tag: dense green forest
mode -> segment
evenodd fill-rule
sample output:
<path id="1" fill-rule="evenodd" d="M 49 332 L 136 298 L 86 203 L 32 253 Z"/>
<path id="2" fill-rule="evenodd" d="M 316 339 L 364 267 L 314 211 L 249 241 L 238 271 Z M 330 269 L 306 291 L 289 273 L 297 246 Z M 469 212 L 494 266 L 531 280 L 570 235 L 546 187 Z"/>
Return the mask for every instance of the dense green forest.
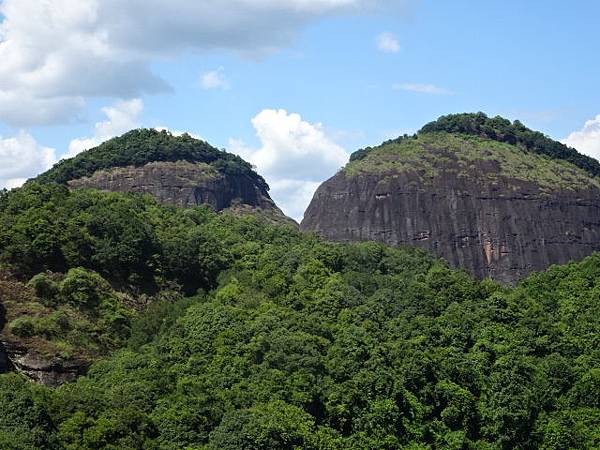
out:
<path id="1" fill-rule="evenodd" d="M 569 147 L 544 135 L 543 133 L 529 129 L 517 120 L 513 122 L 499 116 L 492 118 L 488 117 L 484 112 L 469 113 L 445 115 L 432 122 L 428 123 L 419 130 L 417 134 L 444 132 L 454 134 L 463 134 L 476 136 L 518 146 L 524 150 L 558 159 L 565 160 L 583 169 L 593 176 L 600 176 L 600 162 L 590 156 L 584 155 Z M 368 147 L 352 154 L 350 160 L 354 161 L 362 159 L 373 149 Z M 383 144 L 398 143 L 408 139 L 414 138 L 414 136 L 404 135 L 396 139 L 388 141 Z"/>
<path id="2" fill-rule="evenodd" d="M 215 148 L 203 141 L 194 138 L 187 134 L 176 136 L 165 130 L 159 131 L 152 129 L 137 129 L 115 138 L 108 140 L 97 147 L 81 153 L 73 158 L 60 161 L 52 169 L 37 177 L 35 181 L 41 183 L 47 183 L 52 182 L 64 184 L 71 180 L 91 175 L 98 170 L 129 166 L 141 166 L 150 162 L 163 161 L 173 162 L 177 161 L 200 162 L 210 164 L 221 172 L 230 175 L 245 175 L 251 177 L 260 186 L 268 190 L 266 183 L 262 177 L 252 170 L 252 166 L 238 156 Z"/>
<path id="3" fill-rule="evenodd" d="M 291 228 L 266 225 L 255 218 L 218 215 L 205 208 L 181 209 L 162 207 L 148 197 L 82 190 L 73 192 L 60 185 L 32 183 L 0 196 L 0 286 L 14 286 L 3 298 L 9 334 L 21 339 L 41 339 L 51 352 L 95 360 L 88 375 L 54 390 L 37 385 L 14 372 L 0 376 L 0 449 L 425 449 L 600 448 L 600 255 L 533 275 L 512 289 L 487 281 L 479 282 L 416 249 L 389 248 L 375 243 L 333 244 Z"/>

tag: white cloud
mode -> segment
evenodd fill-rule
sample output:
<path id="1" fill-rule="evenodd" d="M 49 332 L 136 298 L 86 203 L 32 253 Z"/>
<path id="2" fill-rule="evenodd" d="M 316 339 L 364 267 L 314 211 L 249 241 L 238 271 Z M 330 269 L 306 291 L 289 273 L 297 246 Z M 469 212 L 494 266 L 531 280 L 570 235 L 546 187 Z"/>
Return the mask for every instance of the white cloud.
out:
<path id="1" fill-rule="evenodd" d="M 0 136 L 0 188 L 13 188 L 18 187 L 24 183 L 27 179 L 50 168 L 56 161 L 56 154 L 54 149 L 39 145 L 31 135 L 22 131 L 15 137 L 4 139 Z"/>
<path id="2" fill-rule="evenodd" d="M 2 121 L 20 126 L 66 121 L 73 118 L 89 97 L 131 98 L 167 90 L 169 86 L 151 70 L 152 63 L 158 60 L 171 60 L 188 51 L 228 50 L 249 55 L 267 54 L 289 44 L 303 27 L 314 20 L 327 15 L 359 12 L 386 3 L 382 0 L 230 0 L 225 2 L 212 0 L 25 0 L 1 0 L 0 6 L 0 116 Z"/>
<path id="3" fill-rule="evenodd" d="M 70 121 L 76 113 L 82 109 L 85 103 L 83 97 L 59 97 L 49 98 L 37 97 L 30 92 L 25 92 L 25 89 L 16 89 L 9 91 L 3 91 L 0 84 L 0 120 L 15 125 L 44 124 L 52 124 Z"/>
<path id="4" fill-rule="evenodd" d="M 286 215 L 294 219 L 298 222 L 301 222 L 305 211 L 307 208 L 321 182 L 315 182 L 303 180 L 287 179 L 275 179 L 270 182 L 271 194 L 279 207 L 283 210 Z"/>
<path id="5" fill-rule="evenodd" d="M 224 69 L 223 67 L 218 68 L 218 69 L 204 73 L 200 79 L 200 84 L 202 88 L 207 90 L 216 89 L 221 89 L 226 90 L 230 88 L 230 85 L 228 81 L 225 76 Z"/>
<path id="6" fill-rule="evenodd" d="M 391 87 L 396 90 L 403 90 L 412 92 L 428 94 L 447 95 L 451 95 L 454 93 L 447 89 L 436 86 L 432 84 L 405 83 L 404 83 L 399 84 L 395 84 Z"/>
<path id="7" fill-rule="evenodd" d="M 567 138 L 562 141 L 565 144 L 576 149 L 582 153 L 600 160 L 600 114 L 593 119 L 586 121 L 583 128 L 570 134 Z"/>
<path id="8" fill-rule="evenodd" d="M 173 135 L 174 136 L 179 137 L 185 134 L 189 135 L 190 136 L 195 139 L 205 141 L 205 139 L 201 136 L 195 133 L 189 132 L 188 131 L 174 130 L 167 127 L 161 126 L 153 128 L 158 131 L 167 131 Z"/>
<path id="9" fill-rule="evenodd" d="M 111 138 L 122 134 L 134 128 L 139 127 L 138 120 L 140 115 L 143 110 L 143 102 L 139 98 L 126 101 L 120 101 L 110 107 L 102 108 L 103 113 L 106 115 L 108 120 L 102 122 L 96 123 L 93 137 L 78 138 L 71 141 L 69 145 L 68 152 L 62 157 L 67 158 L 73 157 L 83 151 L 97 146 L 103 142 Z"/>
<path id="10" fill-rule="evenodd" d="M 281 110 L 265 109 L 251 120 L 261 144 L 259 149 L 249 148 L 240 140 L 231 139 L 229 143 L 230 151 L 237 153 L 257 167 L 258 172 L 265 177 L 271 188 L 272 197 L 285 213 L 298 220 L 301 218 L 316 189 L 321 182 L 334 174 L 349 159 L 346 151 L 332 140 L 324 130 L 321 124 L 312 124 L 303 120 L 300 115 Z"/>
<path id="11" fill-rule="evenodd" d="M 387 53 L 398 53 L 401 49 L 399 42 L 395 35 L 393 33 L 385 32 L 377 35 L 377 46 L 380 51 Z"/>

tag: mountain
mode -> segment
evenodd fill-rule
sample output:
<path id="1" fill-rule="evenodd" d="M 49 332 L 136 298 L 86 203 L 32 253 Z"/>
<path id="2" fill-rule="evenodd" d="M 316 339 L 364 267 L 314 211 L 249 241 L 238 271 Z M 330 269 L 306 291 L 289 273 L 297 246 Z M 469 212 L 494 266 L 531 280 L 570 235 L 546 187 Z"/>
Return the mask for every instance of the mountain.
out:
<path id="1" fill-rule="evenodd" d="M 19 231 L 30 227 L 29 218 L 18 222 L 20 208 L 12 209 L 13 219 L 5 215 L 3 249 L 12 252 L 10 268 L 4 268 L 0 260 L 0 371 L 13 368 L 46 385 L 59 385 L 73 380 L 87 371 L 89 365 L 123 345 L 127 325 L 135 311 L 143 309 L 145 303 L 132 293 L 141 290 L 151 296 L 162 290 L 161 282 L 174 283 L 178 290 L 191 293 L 210 284 L 204 277 L 207 267 L 198 267 L 197 237 L 182 232 L 176 243 L 163 244 L 172 250 L 183 244 L 190 247 L 176 258 L 186 263 L 184 278 L 157 274 L 148 268 L 153 265 L 169 271 L 160 258 L 159 237 L 149 235 L 148 204 L 134 196 L 129 199 L 93 194 L 89 189 L 118 193 L 148 194 L 163 205 L 189 209 L 204 205 L 215 211 L 235 216 L 257 216 L 262 222 L 298 226 L 295 222 L 284 215 L 269 196 L 267 183 L 240 157 L 217 149 L 188 135 L 175 136 L 166 131 L 134 130 L 57 164 L 50 170 L 29 181 L 25 187 L 11 194 L 9 204 L 34 202 L 29 211 L 38 216 L 37 226 L 48 228 L 36 230 L 37 243 L 25 244 Z M 48 210 L 63 223 L 50 225 Z M 118 244 L 123 239 L 139 242 L 136 246 Z M 52 210 L 49 198 L 61 205 L 61 210 Z M 123 217 L 115 208 L 128 209 L 129 217 Z M 70 244 L 63 242 L 59 236 L 69 236 Z M 87 260 L 93 253 L 96 263 Z M 102 250 L 91 250 L 101 244 Z M 71 204 L 75 200 L 86 204 Z"/>
<path id="2" fill-rule="evenodd" d="M 531 276 L 514 288 L 477 280 L 416 248 L 394 248 L 375 243 L 335 244 L 289 227 L 268 225 L 254 217 L 217 214 L 206 207 L 166 208 L 148 196 L 67 188 L 58 184 L 30 184 L 0 196 L 0 365 L 0 406 L 0 448 L 37 449 L 270 449 L 599 448 L 600 386 L 598 332 L 600 325 L 600 255 Z"/>
<path id="3" fill-rule="evenodd" d="M 600 448 L 600 342 L 600 254 L 533 274 L 514 287 L 475 278 L 416 247 L 391 247 L 375 242 L 333 243 L 294 227 L 269 224 L 254 215 L 219 214 L 205 204 L 184 209 L 163 205 L 150 195 L 70 188 L 64 183 L 31 181 L 21 188 L 0 192 L 0 449 L 47 450 L 70 449 L 178 450 L 299 449 L 535 449 Z"/>
<path id="4" fill-rule="evenodd" d="M 488 277 L 507 283 L 514 283 L 531 272 L 585 257 L 600 248 L 600 163 L 515 122 L 479 113 L 445 116 L 427 125 L 414 136 L 406 136 L 355 153 L 346 167 L 320 186 L 306 212 L 300 228 L 336 241 L 373 240 L 396 246 L 407 245 L 421 247 L 480 278 Z"/>
<path id="5" fill-rule="evenodd" d="M 236 214 L 252 213 L 278 223 L 294 223 L 278 209 L 268 193 L 269 187 L 263 178 L 254 171 L 250 165 L 238 156 L 217 149 L 205 142 L 187 135 L 175 136 L 169 132 L 150 129 L 138 129 L 112 139 L 71 159 L 61 161 L 48 171 L 32 180 L 41 183 L 53 182 L 67 185 L 72 188 L 93 188 L 108 191 L 142 193 L 150 194 L 163 204 L 184 207 L 207 204 L 217 211 L 226 211 Z"/>

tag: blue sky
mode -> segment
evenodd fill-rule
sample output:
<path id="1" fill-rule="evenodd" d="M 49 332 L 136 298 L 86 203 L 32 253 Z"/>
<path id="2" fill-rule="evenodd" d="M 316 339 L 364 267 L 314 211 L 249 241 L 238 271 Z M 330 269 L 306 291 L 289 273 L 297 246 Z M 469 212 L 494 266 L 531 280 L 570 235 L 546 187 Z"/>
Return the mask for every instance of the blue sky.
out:
<path id="1" fill-rule="evenodd" d="M 595 55 L 600 2 L 590 1 L 431 1 L 289 0 L 290 9 L 267 0 L 256 0 L 263 18 L 245 22 L 230 11 L 211 11 L 211 23 L 193 23 L 193 13 L 188 12 L 189 23 L 159 30 L 136 28 L 136 0 L 131 1 L 132 10 L 118 6 L 101 13 L 131 21 L 127 31 L 106 28 L 117 37 L 102 45 L 115 45 L 111 58 L 86 60 L 87 52 L 70 48 L 69 35 L 103 25 L 99 14 L 90 19 L 98 5 L 94 0 L 77 0 L 90 6 L 83 11 L 74 0 L 52 0 L 56 7 L 50 14 L 76 17 L 61 28 L 55 44 L 40 36 L 40 51 L 30 58 L 39 62 L 54 52 L 65 70 L 60 75 L 32 74 L 15 50 L 1 47 L 26 39 L 19 14 L 31 16 L 40 0 L 4 0 L 0 5 L 4 17 L 0 55 L 16 60 L 12 74 L 0 72 L 0 140 L 0 161 L 5 165 L 20 157 L 18 145 L 32 145 L 23 136 L 32 137 L 38 147 L 22 151 L 29 160 L 35 151 L 53 150 L 56 159 L 67 152 L 72 139 L 83 138 L 90 144 L 128 125 L 166 128 L 194 133 L 218 147 L 235 150 L 252 161 L 279 190 L 273 194 L 289 214 L 299 218 L 316 185 L 341 165 L 340 148 L 348 153 L 405 132 L 414 131 L 440 115 L 454 112 L 479 111 L 516 119 L 559 140 L 579 131 L 569 142 L 588 154 L 600 155 L 600 140 L 594 120 L 600 113 L 600 63 Z M 32 112 L 44 109 L 39 102 L 55 94 L 56 121 L 13 112 L 30 104 Z M 110 120 L 103 108 L 119 108 L 119 102 L 139 99 L 142 104 L 116 113 L 100 134 L 94 126 Z M 173 33 L 190 24 L 190 30 L 212 27 L 210 33 L 162 40 L 161 33 Z M 282 162 L 290 155 L 297 168 L 304 163 L 315 168 L 314 174 L 299 176 Z M 378 46 L 378 38 L 383 32 L 400 46 L 383 52 Z M 0 181 L 31 176 L 26 171 L 44 167 L 41 163 L 17 173 L 0 174 Z M 135 64 L 146 67 L 153 77 L 164 81 L 162 90 L 153 85 L 152 76 L 131 69 Z M 109 72 L 112 82 L 95 91 L 86 87 L 102 85 L 102 71 Z M 333 156 L 323 161 L 309 145 Z M 281 114 L 266 114 L 251 122 L 265 110 L 286 110 Z M 244 8 L 253 8 L 253 0 L 236 0 Z M 212 72 L 213 83 L 202 85 L 202 77 Z M 73 27 L 71 22 L 85 18 L 86 27 Z M 299 126 L 306 139 L 294 142 Z M 142 44 L 136 44 L 136 37 L 151 36 Z M 32 92 L 33 97 L 25 102 L 17 99 Z M 300 114 L 302 120 L 288 120 L 293 113 Z M 173 0 L 183 11 L 186 1 Z M 124 57 L 131 66 L 121 71 Z M 49 12 L 33 18 L 42 22 Z M 211 24 L 225 22 L 222 30 Z M 238 28 L 226 29 L 231 20 Z M 177 9 L 165 12 L 177 16 Z M 278 132 L 288 126 L 287 135 Z"/>

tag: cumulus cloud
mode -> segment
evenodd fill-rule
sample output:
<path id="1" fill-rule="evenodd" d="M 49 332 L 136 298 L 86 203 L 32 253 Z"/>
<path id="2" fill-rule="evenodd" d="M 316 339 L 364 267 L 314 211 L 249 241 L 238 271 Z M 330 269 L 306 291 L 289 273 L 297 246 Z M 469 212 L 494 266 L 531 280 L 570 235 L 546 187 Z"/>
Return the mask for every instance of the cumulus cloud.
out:
<path id="1" fill-rule="evenodd" d="M 387 53 L 398 53 L 401 48 L 398 40 L 394 34 L 389 32 L 385 32 L 378 35 L 377 40 L 377 46 L 380 51 Z"/>
<path id="2" fill-rule="evenodd" d="M 239 140 L 231 139 L 229 143 L 230 150 L 238 154 L 256 166 L 258 171 L 264 176 L 271 187 L 271 195 L 284 212 L 295 219 L 300 220 L 318 185 L 333 174 L 348 161 L 348 155 L 344 149 L 333 141 L 320 123 L 313 124 L 303 120 L 300 115 L 282 110 L 265 109 L 253 118 L 252 122 L 261 145 L 260 148 L 250 148 Z"/>
<path id="3" fill-rule="evenodd" d="M 567 138 L 563 140 L 563 143 L 578 150 L 580 152 L 600 160 L 600 114 L 593 119 L 586 121 L 582 129 L 571 133 Z"/>
<path id="4" fill-rule="evenodd" d="M 174 136 L 180 137 L 186 134 L 190 136 L 195 139 L 205 141 L 205 140 L 201 135 L 194 133 L 186 131 L 183 131 L 175 129 L 171 129 L 167 127 L 161 126 L 153 128 L 158 131 L 166 131 L 170 133 Z"/>
<path id="5" fill-rule="evenodd" d="M 36 141 L 33 136 L 23 131 L 15 137 L 9 138 L 4 138 L 0 137 L 0 188 L 13 188 L 18 187 L 24 183 L 27 179 L 50 168 L 56 161 L 56 154 L 54 149 L 41 146 Z"/>
<path id="6" fill-rule="evenodd" d="M 28 92 L 24 89 L 16 88 L 10 91 L 3 91 L 0 84 L 0 120 L 13 125 L 50 124 L 64 123 L 70 121 L 76 113 L 80 111 L 85 104 L 83 97 L 76 97 L 62 96 L 50 98 L 36 97 L 32 92 Z"/>
<path id="7" fill-rule="evenodd" d="M 102 111 L 106 116 L 107 120 L 95 124 L 94 135 L 90 137 L 78 138 L 71 141 L 69 145 L 68 151 L 63 157 L 68 158 L 73 157 L 81 152 L 94 147 L 109 139 L 122 134 L 134 128 L 139 127 L 138 120 L 140 115 L 143 110 L 143 102 L 139 98 L 125 101 L 119 101 L 112 106 L 103 108 Z"/>
<path id="8" fill-rule="evenodd" d="M 315 192 L 321 183 L 303 180 L 287 179 L 274 179 L 270 181 L 271 194 L 278 206 L 282 209 L 285 214 L 298 222 L 301 222 L 305 211 L 313 197 Z"/>
<path id="9" fill-rule="evenodd" d="M 230 88 L 230 85 L 228 81 L 225 76 L 224 69 L 225 68 L 221 67 L 212 71 L 206 72 L 202 75 L 200 79 L 200 83 L 202 88 L 207 90 L 216 89 L 221 89 L 225 90 Z"/>
<path id="10" fill-rule="evenodd" d="M 56 149 L 42 146 L 28 132 L 22 131 L 16 137 L 6 138 L 0 137 L 0 188 L 13 188 L 21 186 L 27 179 L 47 170 L 57 162 Z M 143 103 L 139 98 L 126 101 L 118 101 L 114 105 L 101 109 L 108 119 L 95 124 L 93 136 L 75 139 L 70 142 L 68 150 L 62 157 L 69 158 L 87 149 L 92 148 L 109 139 L 124 133 L 139 126 L 138 120 L 143 108 Z"/>
<path id="11" fill-rule="evenodd" d="M 267 54 L 290 43 L 301 29 L 311 21 L 326 15 L 358 12 L 382 4 L 383 0 L 231 0 L 225 2 L 209 0 L 70 0 L 1 0 L 0 8 L 0 119 L 10 124 L 23 126 L 66 121 L 73 117 L 89 97 L 107 97 L 130 98 L 166 90 L 170 87 L 151 70 L 151 62 L 162 59 L 172 59 L 185 51 L 228 50 L 250 55 Z"/>
<path id="12" fill-rule="evenodd" d="M 454 93 L 447 89 L 436 86 L 432 84 L 406 83 L 402 83 L 398 84 L 394 84 L 392 87 L 396 90 L 402 90 L 412 92 L 428 94 L 445 95 L 451 95 Z"/>

